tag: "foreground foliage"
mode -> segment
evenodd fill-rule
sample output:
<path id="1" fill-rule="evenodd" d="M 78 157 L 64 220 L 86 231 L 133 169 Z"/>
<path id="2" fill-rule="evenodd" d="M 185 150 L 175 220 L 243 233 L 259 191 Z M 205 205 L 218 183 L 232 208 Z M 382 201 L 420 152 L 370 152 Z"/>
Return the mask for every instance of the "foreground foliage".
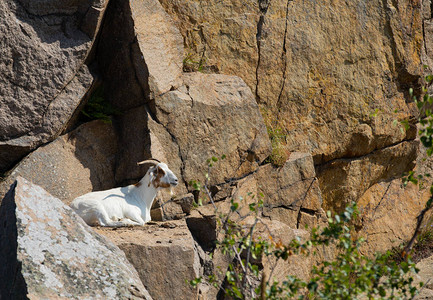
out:
<path id="1" fill-rule="evenodd" d="M 286 244 L 274 240 L 270 231 L 260 237 L 255 234 L 257 224 L 261 223 L 266 226 L 261 217 L 263 202 L 261 198 L 248 205 L 248 215 L 241 215 L 239 203 L 232 199 L 229 213 L 222 213 L 217 207 L 208 189 L 209 173 L 203 186 L 196 183 L 192 183 L 195 188 L 203 192 L 215 209 L 222 238 L 216 241 L 217 247 L 215 251 L 219 251 L 230 256 L 231 263 L 224 275 L 224 281 L 221 285 L 216 279 L 221 274 L 213 274 L 206 279 L 222 290 L 226 295 L 236 299 L 356 299 L 360 297 L 365 297 L 369 299 L 404 299 L 411 298 L 418 292 L 411 275 L 418 271 L 410 258 L 399 263 L 389 260 L 391 253 L 377 254 L 373 259 L 360 254 L 360 246 L 364 240 L 354 238 L 350 224 L 357 213 L 357 207 L 354 203 L 349 206 L 340 214 L 333 216 L 328 212 L 328 225 L 324 228 L 313 228 L 309 239 L 303 242 L 299 237 Z M 306 281 L 294 276 L 288 276 L 283 282 L 275 282 L 273 273 L 278 263 L 282 261 L 286 261 L 296 254 L 298 260 L 304 256 L 315 255 L 315 250 L 320 246 L 333 246 L 337 251 L 334 259 L 330 261 L 323 261 L 320 265 L 312 267 L 310 280 Z M 262 263 L 266 258 L 271 265 L 269 274 L 264 273 Z M 197 278 L 190 282 L 194 287 L 205 278 Z M 248 225 L 243 221 L 248 217 L 253 217 L 253 222 Z M 213 157 L 209 164 L 210 168 L 218 159 Z"/>

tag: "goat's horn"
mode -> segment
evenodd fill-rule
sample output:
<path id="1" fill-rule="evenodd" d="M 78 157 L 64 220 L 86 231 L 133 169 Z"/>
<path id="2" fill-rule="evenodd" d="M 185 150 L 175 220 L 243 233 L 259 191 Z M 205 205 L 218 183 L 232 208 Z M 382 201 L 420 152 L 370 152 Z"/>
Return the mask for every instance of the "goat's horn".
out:
<path id="1" fill-rule="evenodd" d="M 137 163 L 137 165 L 139 165 L 143 164 L 148 163 L 156 165 L 159 163 L 162 163 L 159 160 L 155 159 L 148 159 L 150 160 L 145 160 Z"/>

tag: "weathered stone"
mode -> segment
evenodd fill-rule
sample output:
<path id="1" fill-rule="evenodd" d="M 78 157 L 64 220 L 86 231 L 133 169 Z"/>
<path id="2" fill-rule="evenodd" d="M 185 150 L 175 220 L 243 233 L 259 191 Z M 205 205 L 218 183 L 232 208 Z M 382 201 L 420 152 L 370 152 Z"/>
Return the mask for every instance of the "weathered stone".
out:
<path id="1" fill-rule="evenodd" d="M 309 234 L 307 231 L 299 229 L 294 229 L 283 223 L 275 220 L 262 220 L 262 222 L 257 223 L 256 226 L 254 235 L 257 240 L 260 237 L 266 240 L 270 243 L 275 243 L 283 245 L 289 245 L 291 241 L 297 238 L 304 242 L 309 238 Z M 273 272 L 273 277 L 267 280 L 282 282 L 290 275 L 295 276 L 303 280 L 308 280 L 310 277 L 310 272 L 312 265 L 312 261 L 311 256 L 296 255 L 292 255 L 287 261 L 279 260 Z M 272 268 L 276 261 L 275 257 L 269 257 L 269 260 L 262 256 L 261 261 L 263 265 L 263 271 L 268 277 L 271 274 Z M 253 218 L 245 220 L 246 226 L 251 226 L 254 222 Z M 272 240 L 268 238 L 271 236 Z"/>
<path id="2" fill-rule="evenodd" d="M 243 78 L 256 95 L 257 101 L 271 111 L 272 118 L 279 120 L 279 125 L 287 131 L 287 142 L 290 151 L 312 152 L 316 164 L 342 157 L 362 155 L 406 139 L 406 134 L 389 127 L 393 120 L 407 117 L 412 114 L 405 101 L 405 94 L 410 86 L 417 87 L 417 81 L 421 73 L 420 55 L 422 42 L 422 28 L 420 2 L 407 1 L 387 2 L 376 0 L 367 5 L 362 1 L 330 1 L 297 3 L 289 0 L 261 1 L 247 1 L 229 0 L 204 2 L 197 0 L 161 0 L 162 5 L 173 18 L 184 37 L 186 50 L 194 60 L 199 60 L 225 74 L 234 74 Z M 381 117 L 374 119 L 369 116 L 376 108 L 380 110 Z M 360 134 L 366 142 L 357 144 L 357 138 Z"/>
<path id="3" fill-rule="evenodd" d="M 159 201 L 155 201 L 156 205 L 154 203 L 155 210 L 161 207 L 161 216 L 159 220 L 171 220 L 180 219 L 184 217 L 188 214 L 190 214 L 192 207 L 193 209 L 194 195 L 190 193 L 189 194 L 178 196 L 166 201 L 161 201 L 159 197 Z M 159 213 L 154 212 L 159 219 Z M 158 220 L 156 219 L 152 218 L 152 220 Z"/>
<path id="4" fill-rule="evenodd" d="M 183 163 L 183 177 L 185 181 L 196 180 L 204 182 L 204 176 L 207 171 L 207 160 L 213 156 L 220 157 L 225 154 L 227 158 L 215 164 L 211 178 L 212 183 L 222 182 L 227 179 L 240 176 L 257 169 L 258 165 L 270 154 L 270 144 L 264 124 L 253 96 L 250 90 L 240 78 L 233 76 L 193 73 L 186 74 L 184 80 L 185 86 L 178 90 L 168 92 L 160 97 L 156 97 L 154 107 L 157 120 L 164 126 L 179 146 L 181 159 Z"/>
<path id="5" fill-rule="evenodd" d="M 38 146 L 56 138 L 67 124 L 74 111 L 92 83 L 93 79 L 84 63 L 93 43 L 94 36 L 88 36 L 79 29 L 81 19 L 89 8 L 95 5 L 100 7 L 99 16 L 102 15 L 105 5 L 105 1 L 70 1 L 64 5 L 50 5 L 57 1 L 36 2 L 32 1 L 17 1 L 7 0 L 0 3 L 0 37 L 0 71 L 3 75 L 0 79 L 0 97 L 2 101 L 0 108 L 0 170 L 7 170 L 22 157 Z M 87 26 L 95 32 L 100 22 Z M 61 11 L 56 14 L 52 9 Z"/>
<path id="6" fill-rule="evenodd" d="M 210 69 L 218 70 L 225 74 L 239 75 L 255 93 L 256 79 L 256 69 L 258 57 L 256 35 L 260 12 L 258 1 L 239 1 L 227 0 L 216 2 L 206 2 L 195 0 L 161 0 L 160 2 L 171 16 L 184 38 L 186 47 L 185 52 L 193 61 L 199 61 L 203 58 L 202 63 L 205 68 L 210 66 Z"/>
<path id="7" fill-rule="evenodd" d="M 2 202 L 0 210 L 0 217 L 2 221 L 0 232 L 1 253 L 0 258 L 0 293 L 2 298 L 7 299 L 79 299 L 89 298 L 96 299 L 116 298 L 143 299 L 152 299 L 141 283 L 137 273 L 127 260 L 124 254 L 113 244 L 103 237 L 96 233 L 89 227 L 71 209 L 39 187 L 18 176 L 16 182 Z M 15 280 L 11 280 L 11 274 L 15 274 Z"/>
<path id="8" fill-rule="evenodd" d="M 249 213 L 249 204 L 256 203 L 259 199 L 263 200 L 264 207 L 263 212 L 264 216 L 283 222 L 292 228 L 304 228 L 305 225 L 312 226 L 318 226 L 322 204 L 322 196 L 317 178 L 316 179 L 312 156 L 310 154 L 294 152 L 282 167 L 276 167 L 270 164 L 266 164 L 259 167 L 257 171 L 239 180 L 233 180 L 225 184 L 220 184 L 216 186 L 212 186 L 210 190 L 217 207 L 228 213 L 230 209 L 230 200 L 232 199 L 239 204 L 239 211 L 241 215 L 245 215 Z M 208 199 L 205 193 L 201 193 L 199 197 L 204 199 L 203 204 L 208 204 Z"/>
<path id="9" fill-rule="evenodd" d="M 179 87 L 181 83 L 183 52 L 183 39 L 179 31 L 161 5 L 158 0 L 147 0 L 143 1 L 129 1 L 131 8 L 131 14 L 134 24 L 137 43 L 140 51 L 141 57 L 135 55 L 139 63 L 145 63 L 148 73 L 148 83 L 150 91 L 150 97 L 153 98 L 170 90 Z"/>
<path id="10" fill-rule="evenodd" d="M 181 85 L 181 80 L 183 53 L 183 41 L 181 35 L 157 0 L 134 1 L 122 0 L 112 2 L 107 10 L 105 25 L 101 34 L 101 44 L 99 48 L 98 59 L 103 72 L 105 81 L 108 85 L 108 94 L 112 103 L 122 109 L 131 108 L 143 103 L 147 100 L 168 91 Z"/>
<path id="11" fill-rule="evenodd" d="M 413 169 L 417 155 L 418 145 L 418 141 L 407 141 L 379 150 L 375 151 L 370 154 L 354 159 L 340 159 L 334 160 L 317 168 L 317 172 L 324 202 L 323 206 L 325 210 L 331 209 L 338 210 L 342 210 L 352 201 L 356 201 L 363 195 L 365 191 L 376 183 L 391 178 L 400 178 L 403 173 Z"/>
<path id="12" fill-rule="evenodd" d="M 176 175 L 180 175 L 181 162 L 178 153 L 178 146 L 174 144 L 169 136 L 167 144 L 165 139 L 168 134 L 160 125 L 153 121 L 147 110 L 146 105 L 151 98 L 181 85 L 181 77 L 183 53 L 183 42 L 180 34 L 157 0 L 135 1 L 122 0 L 111 2 L 107 10 L 105 24 L 101 34 L 101 40 L 98 48 L 97 59 L 104 79 L 106 95 L 111 104 L 124 113 L 114 119 L 119 129 L 119 142 L 122 146 L 118 155 L 118 164 L 116 172 L 116 181 L 123 185 L 128 184 L 138 179 L 141 171 L 135 167 L 137 162 L 152 157 L 156 158 L 167 163 Z M 185 185 L 181 184 L 183 190 L 176 189 L 181 193 L 186 193 Z M 161 147 L 165 150 L 165 154 L 160 151 Z M 166 200 L 170 198 L 166 196 L 162 196 Z"/>
<path id="13" fill-rule="evenodd" d="M 358 232 L 357 234 L 366 239 L 361 248 L 364 254 L 374 255 L 375 251 L 383 252 L 407 242 L 413 236 L 417 221 L 417 217 L 427 201 L 430 195 L 428 189 L 420 190 L 413 183 L 403 188 L 401 178 L 386 182 L 381 182 L 374 185 L 367 190 L 362 196 L 357 203 L 360 211 Z"/>
<path id="14" fill-rule="evenodd" d="M 415 174 L 424 176 L 419 182 L 419 186 L 409 183 L 405 188 L 399 175 L 393 180 L 383 181 L 373 185 L 360 197 L 357 204 L 360 210 L 360 215 L 357 226 L 358 235 L 363 237 L 367 240 L 362 246 L 362 251 L 371 255 L 378 251 L 386 251 L 393 247 L 397 247 L 406 242 L 411 238 L 414 233 L 417 221 L 417 217 L 425 205 L 431 195 L 429 189 L 432 183 L 432 178 L 423 175 L 428 174 L 433 174 L 433 160 L 427 155 L 424 147 L 420 145 L 416 162 L 416 166 L 414 170 Z M 431 213 L 426 213 L 424 220 L 424 224 L 428 224 L 431 219 Z"/>
<path id="15" fill-rule="evenodd" d="M 276 168 L 270 164 L 262 166 L 254 175 L 258 187 L 257 192 L 258 196 L 261 192 L 264 196 L 264 214 L 282 222 L 293 228 L 303 228 L 304 224 L 299 223 L 301 209 L 305 209 L 313 215 L 320 210 L 322 203 L 322 196 L 316 177 L 312 158 L 310 154 L 300 153 L 293 153 L 281 168 Z"/>
<path id="16" fill-rule="evenodd" d="M 228 265 L 232 263 L 233 257 L 223 254 L 220 248 L 215 248 L 217 239 L 221 241 L 224 237 L 224 231 L 216 220 L 218 215 L 214 210 L 212 205 L 206 205 L 192 211 L 191 215 L 187 219 L 187 223 L 190 230 L 198 244 L 198 249 L 202 248 L 205 252 L 200 255 L 205 274 L 216 274 L 215 280 L 222 285 Z M 297 237 L 304 241 L 309 237 L 308 231 L 290 228 L 287 224 L 274 220 L 270 220 L 260 217 L 260 221 L 255 224 L 254 235 L 255 240 L 262 239 L 267 240 L 270 244 L 274 243 L 284 245 L 288 244 Z M 311 257 L 306 257 L 293 255 L 286 261 L 279 261 L 276 265 L 275 269 L 272 274 L 272 279 L 280 282 L 285 279 L 288 275 L 293 275 L 306 280 L 309 278 L 312 261 Z M 239 209 L 236 214 L 231 214 L 230 220 L 243 227 L 246 233 L 251 227 L 255 222 L 254 216 L 247 216 L 243 209 Z M 274 257 L 262 257 L 257 259 L 253 260 L 255 264 L 261 265 L 266 276 L 270 276 L 273 267 L 276 261 Z M 219 213 L 227 214 L 230 209 L 230 202 L 227 200 L 216 203 Z M 208 286 L 206 290 L 201 292 L 204 294 L 205 299 L 215 299 L 218 292 L 214 287 Z M 212 253 L 212 260 L 209 256 L 208 253 Z M 241 253 L 242 257 L 244 258 L 245 253 Z M 240 203 L 241 206 L 246 203 Z"/>
<path id="17" fill-rule="evenodd" d="M 423 299 L 432 299 L 433 295 L 433 284 L 432 280 L 433 276 L 433 256 L 424 259 L 417 263 L 416 266 L 419 270 L 419 272 L 415 277 L 415 282 L 421 282 L 425 283 L 419 295 L 417 295 L 414 299 L 420 300 Z"/>
<path id="18" fill-rule="evenodd" d="M 112 126 L 101 121 L 93 121 L 82 125 L 75 130 L 58 138 L 54 141 L 37 149 L 20 162 L 0 184 L 0 197 L 4 195 L 18 176 L 23 177 L 42 187 L 54 196 L 68 204 L 76 197 L 94 190 L 103 190 L 116 186 L 114 179 L 115 156 L 117 151 L 116 137 Z"/>
<path id="19" fill-rule="evenodd" d="M 144 285 L 154 299 L 195 299 L 197 296 L 197 291 L 184 282 L 187 280 L 191 280 L 199 276 L 200 262 L 194 246 L 194 241 L 186 225 L 185 221 L 172 221 L 156 225 L 146 225 L 145 227 L 127 228 L 122 228 L 115 230 L 100 228 L 96 230 L 110 239 L 124 251 L 128 259 L 136 269 Z"/>

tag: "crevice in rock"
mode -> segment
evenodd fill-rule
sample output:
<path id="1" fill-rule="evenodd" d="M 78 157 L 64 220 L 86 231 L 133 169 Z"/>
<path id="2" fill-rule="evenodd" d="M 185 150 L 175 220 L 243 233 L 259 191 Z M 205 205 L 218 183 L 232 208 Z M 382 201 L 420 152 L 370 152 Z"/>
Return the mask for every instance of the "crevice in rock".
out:
<path id="1" fill-rule="evenodd" d="M 376 149 L 368 153 L 359 156 L 339 157 L 326 161 L 322 163 L 316 164 L 315 165 L 316 170 L 318 169 L 316 168 L 324 167 L 337 161 L 346 161 L 348 162 L 365 158 L 370 156 L 378 152 L 404 143 L 411 142 L 415 141 L 415 139 L 404 139 L 404 140 L 394 143 L 388 145 L 384 147 Z"/>
<path id="2" fill-rule="evenodd" d="M 286 8 L 285 23 L 285 27 L 283 45 L 281 57 L 284 62 L 283 67 L 282 82 L 280 91 L 277 100 L 276 104 L 279 109 L 281 106 L 281 98 L 284 91 L 286 79 L 287 65 L 287 51 L 286 44 L 288 27 L 288 23 L 289 3 L 293 0 L 287 0 Z"/>
<path id="3" fill-rule="evenodd" d="M 0 226 L 0 261 L 2 268 L 0 271 L 0 276 L 3 278 L 10 278 L 11 280 L 0 282 L 0 298 L 7 299 L 27 299 L 26 295 L 28 294 L 26 282 L 22 274 L 22 263 L 17 259 L 18 251 L 18 235 L 15 198 L 15 190 L 17 183 L 15 182 L 10 189 L 1 203 L 0 208 L 0 220 L 2 220 Z"/>
<path id="4" fill-rule="evenodd" d="M 377 210 L 380 206 L 382 202 L 387 194 L 392 184 L 392 181 L 390 181 L 385 191 L 380 200 L 373 210 L 373 213 L 371 218 L 373 219 L 375 215 Z"/>
<path id="5" fill-rule="evenodd" d="M 314 183 L 317 179 L 317 177 L 314 177 L 304 194 L 304 196 L 301 202 L 302 203 L 300 208 L 298 212 L 296 229 L 297 228 L 299 229 L 302 213 L 303 212 L 311 215 L 314 216 L 316 212 L 315 210 L 310 209 L 302 207 L 302 205 L 307 197 L 308 195 L 308 193 L 311 189 Z M 306 178 L 305 180 L 307 180 Z"/>
<path id="6" fill-rule="evenodd" d="M 272 205 L 274 204 L 264 204 L 264 208 L 265 207 L 269 209 L 281 208 L 286 209 L 293 211 L 298 211 L 298 207 L 297 206 L 282 204 Z"/>
<path id="7" fill-rule="evenodd" d="M 257 103 L 261 103 L 261 98 L 259 92 L 259 71 L 261 59 L 261 42 L 263 31 L 263 27 L 265 20 L 265 16 L 269 7 L 270 3 L 271 0 L 258 0 L 258 3 L 260 11 L 260 15 L 259 20 L 257 25 L 256 40 L 257 45 L 258 57 L 256 69 L 256 85 L 255 94 Z"/>
<path id="8" fill-rule="evenodd" d="M 302 216 L 303 213 L 314 217 L 315 216 L 316 216 L 317 211 L 315 210 L 305 208 L 301 207 L 299 210 L 297 218 L 297 222 L 296 227 L 298 229 L 300 229 L 300 225 Z"/>
<path id="9" fill-rule="evenodd" d="M 387 36 L 390 42 L 391 46 L 392 56 L 394 60 L 394 66 L 388 61 L 389 69 L 394 73 L 395 83 L 399 92 L 403 93 L 405 99 L 407 103 L 413 102 L 413 100 L 409 93 L 409 88 L 413 88 L 414 94 L 418 99 L 421 92 L 420 76 L 411 74 L 408 71 L 405 66 L 405 62 L 401 60 L 397 51 L 398 46 L 392 29 L 391 21 L 392 15 L 392 11 L 388 4 L 387 0 L 383 0 L 383 7 L 386 13 L 385 36 Z M 392 1 L 392 5 L 397 9 L 399 4 L 395 2 L 397 1 Z"/>

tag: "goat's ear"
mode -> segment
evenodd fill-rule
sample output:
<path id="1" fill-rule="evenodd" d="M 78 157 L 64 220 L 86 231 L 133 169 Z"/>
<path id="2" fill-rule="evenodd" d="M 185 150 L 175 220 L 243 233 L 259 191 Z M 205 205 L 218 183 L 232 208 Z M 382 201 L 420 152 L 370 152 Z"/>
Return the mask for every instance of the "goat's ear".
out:
<path id="1" fill-rule="evenodd" d="M 159 175 L 163 176 L 165 175 L 165 171 L 159 166 L 156 166 L 156 173 Z"/>
<path id="2" fill-rule="evenodd" d="M 150 180 L 149 181 L 148 187 L 150 187 L 151 183 L 152 185 L 153 183 L 156 178 L 156 171 L 157 171 L 155 167 L 151 167 L 151 169 L 149 171 Z"/>

